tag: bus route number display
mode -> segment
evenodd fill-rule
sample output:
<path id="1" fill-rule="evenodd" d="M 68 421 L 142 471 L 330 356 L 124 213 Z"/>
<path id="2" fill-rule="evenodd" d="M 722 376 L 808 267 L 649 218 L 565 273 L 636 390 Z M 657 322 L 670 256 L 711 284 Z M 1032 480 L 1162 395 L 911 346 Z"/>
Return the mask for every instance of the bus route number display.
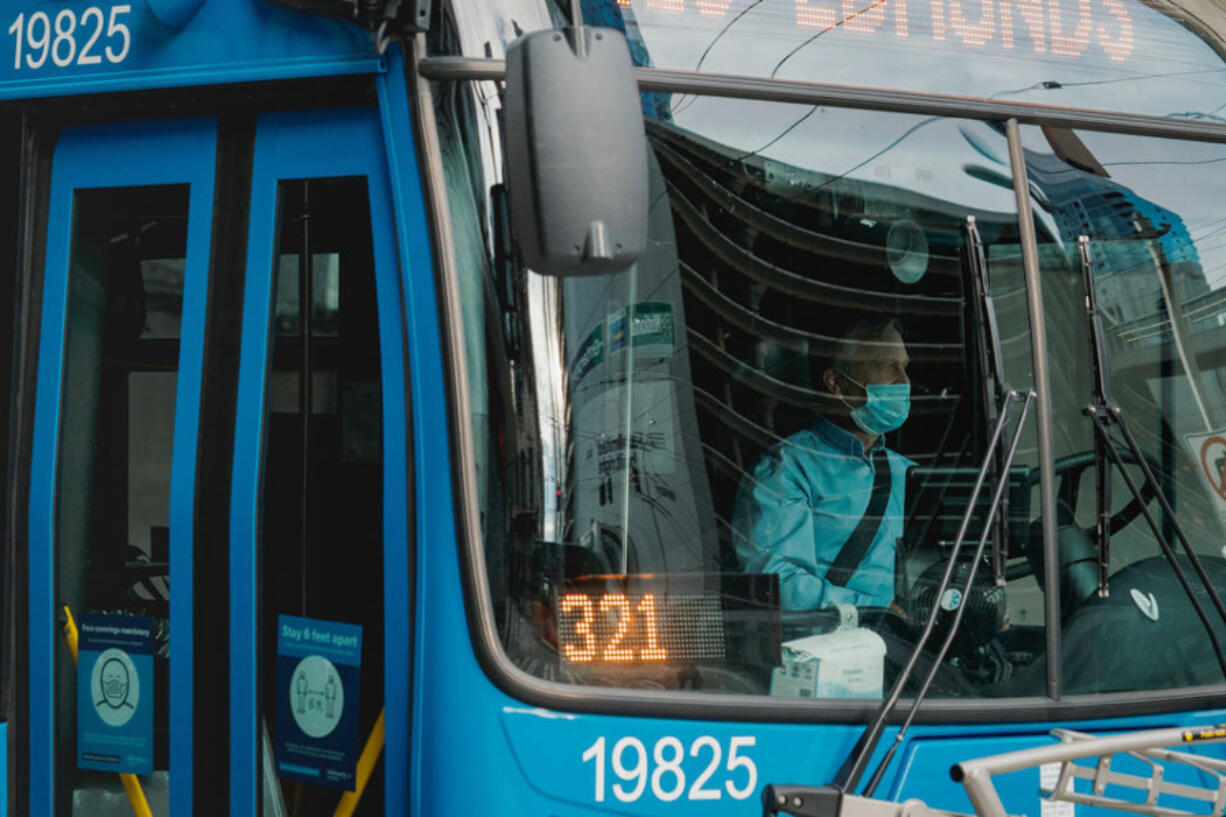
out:
<path id="1" fill-rule="evenodd" d="M 729 647 L 741 641 L 736 632 L 744 627 L 728 627 L 728 608 L 752 605 L 763 613 L 758 627 L 765 627 L 765 642 L 778 644 L 777 585 L 769 581 L 759 581 L 731 593 L 727 587 L 704 587 L 697 577 L 630 575 L 585 577 L 564 581 L 556 592 L 555 603 L 560 659 L 570 665 L 610 668 L 697 661 L 726 661 L 740 651 Z M 744 577 L 724 577 L 722 582 L 736 581 Z"/>
<path id="2" fill-rule="evenodd" d="M 658 596 L 654 593 L 633 594 L 617 592 L 569 592 L 560 598 L 558 606 L 559 633 L 563 658 L 571 663 L 638 663 L 661 662 L 670 659 L 725 659 L 724 626 L 718 596 L 691 595 L 677 596 Z"/>

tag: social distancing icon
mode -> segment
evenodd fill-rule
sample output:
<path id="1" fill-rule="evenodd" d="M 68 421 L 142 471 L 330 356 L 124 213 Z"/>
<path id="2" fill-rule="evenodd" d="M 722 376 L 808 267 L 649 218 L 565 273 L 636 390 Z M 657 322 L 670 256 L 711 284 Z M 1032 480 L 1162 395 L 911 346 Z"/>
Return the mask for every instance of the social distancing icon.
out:
<path id="1" fill-rule="evenodd" d="M 331 733 L 339 723 L 344 707 L 344 686 L 339 673 L 331 661 L 321 656 L 315 655 L 301 659 L 294 671 L 290 697 L 294 720 L 303 733 L 313 738 L 323 737 Z"/>

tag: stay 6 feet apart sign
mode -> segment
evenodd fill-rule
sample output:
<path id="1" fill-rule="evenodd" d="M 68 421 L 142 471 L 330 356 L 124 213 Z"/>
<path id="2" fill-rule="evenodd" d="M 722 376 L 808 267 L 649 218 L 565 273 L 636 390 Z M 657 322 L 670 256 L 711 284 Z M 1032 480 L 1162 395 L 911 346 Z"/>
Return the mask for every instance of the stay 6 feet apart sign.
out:
<path id="1" fill-rule="evenodd" d="M 276 756 L 278 775 L 284 779 L 293 779 L 346 790 L 353 790 L 356 770 L 362 627 L 356 625 L 283 615 L 278 620 Z"/>

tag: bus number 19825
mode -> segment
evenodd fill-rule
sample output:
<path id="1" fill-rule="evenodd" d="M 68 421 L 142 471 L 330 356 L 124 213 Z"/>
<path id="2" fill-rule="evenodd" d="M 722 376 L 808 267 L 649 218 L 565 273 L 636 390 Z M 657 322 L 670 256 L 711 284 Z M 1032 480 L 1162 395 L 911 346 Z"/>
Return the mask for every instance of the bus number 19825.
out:
<path id="1" fill-rule="evenodd" d="M 45 11 L 37 11 L 27 16 L 25 12 L 19 14 L 7 30 L 14 38 L 14 70 L 25 68 L 36 70 L 48 65 L 48 60 L 57 67 L 98 65 L 105 61 L 112 64 L 120 64 L 129 54 L 131 43 L 130 29 L 119 19 L 131 11 L 131 5 L 115 5 L 106 12 L 97 7 L 88 7 L 78 16 L 71 7 L 62 9 L 52 17 Z"/>
<path id="2" fill-rule="evenodd" d="M 687 754 L 681 740 L 671 736 L 662 737 L 653 745 L 650 755 L 644 743 L 636 737 L 623 737 L 614 744 L 607 758 L 614 774 L 620 781 L 610 786 L 614 797 L 623 802 L 637 801 L 650 786 L 651 794 L 660 801 L 671 802 L 683 797 L 688 800 L 720 800 L 726 793 L 735 800 L 744 800 L 753 795 L 757 785 L 757 769 L 752 759 L 739 752 L 755 745 L 755 738 L 748 736 L 730 737 L 726 762 L 721 764 L 724 754 L 722 745 L 715 737 L 704 735 L 693 740 L 689 747 L 688 756 L 697 760 L 702 767 L 696 778 L 688 781 L 682 763 Z M 583 763 L 594 762 L 594 800 L 602 803 L 606 797 L 606 738 L 601 736 L 582 755 Z"/>

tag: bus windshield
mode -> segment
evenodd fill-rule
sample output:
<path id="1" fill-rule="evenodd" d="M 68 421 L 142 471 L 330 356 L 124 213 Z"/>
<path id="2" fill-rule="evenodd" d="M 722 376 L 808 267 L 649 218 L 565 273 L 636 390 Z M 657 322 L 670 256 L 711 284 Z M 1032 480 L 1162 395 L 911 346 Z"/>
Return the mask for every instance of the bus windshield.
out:
<path id="1" fill-rule="evenodd" d="M 940 635 L 960 607 L 963 621 L 943 659 L 932 643 L 920 657 L 921 671 L 938 660 L 932 698 L 1042 697 L 1048 669 L 1039 457 L 1033 410 L 1019 431 L 1017 454 L 1006 471 L 996 459 L 989 488 L 1005 483 L 999 524 L 987 526 L 988 491 L 971 501 L 1005 391 L 1033 389 L 1032 330 L 1012 169 L 1003 126 L 990 122 L 696 96 L 645 96 L 651 186 L 648 249 L 633 268 L 614 275 L 557 279 L 514 268 L 507 239 L 505 197 L 480 146 L 495 136 L 492 95 L 459 82 L 439 88 L 439 121 L 460 284 L 485 574 L 501 644 L 514 664 L 536 677 L 577 685 L 827 699 L 880 698 L 897 678 L 934 606 Z M 1096 399 L 1079 237 L 1089 236 L 1094 285 L 1104 319 L 1106 379 L 1213 585 L 1226 592 L 1223 528 L 1224 394 L 1223 242 L 1219 240 L 1222 146 L 1037 128 L 1022 130 L 1040 267 L 1054 418 L 1060 620 L 1063 690 L 1074 695 L 1218 684 L 1224 675 L 1191 598 L 1213 613 L 1204 586 L 1185 592 L 1141 508 L 1175 541 L 1151 489 L 1134 502 L 1124 479 L 1144 483 L 1135 455 L 1109 472 L 1110 548 L 1101 547 L 1094 428 L 1082 411 Z M 968 543 L 953 570 L 956 585 L 971 571 L 973 546 L 983 537 L 989 552 L 967 592 L 937 589 L 965 518 Z"/>

